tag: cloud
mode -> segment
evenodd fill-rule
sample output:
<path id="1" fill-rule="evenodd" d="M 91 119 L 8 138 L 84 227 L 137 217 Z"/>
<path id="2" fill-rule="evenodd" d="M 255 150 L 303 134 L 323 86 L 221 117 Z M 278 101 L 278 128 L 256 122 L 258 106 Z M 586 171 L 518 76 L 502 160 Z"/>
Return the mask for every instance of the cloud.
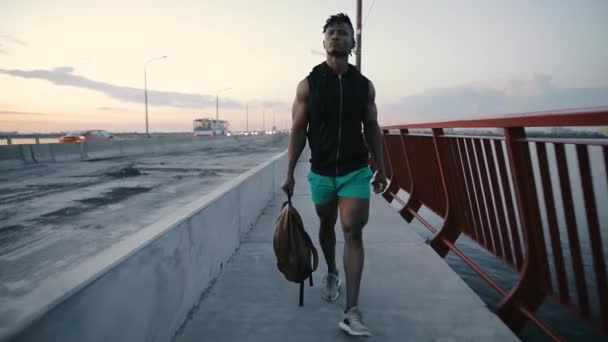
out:
<path id="1" fill-rule="evenodd" d="M 135 112 L 134 110 L 126 108 L 120 107 L 116 107 L 100 106 L 102 107 L 97 107 L 96 110 L 101 111 L 122 112 Z"/>
<path id="2" fill-rule="evenodd" d="M 289 103 L 281 101 L 270 101 L 258 100 L 254 100 L 247 103 L 251 107 L 257 107 L 269 109 L 283 109 L 287 107 L 287 108 L 291 106 Z"/>
<path id="3" fill-rule="evenodd" d="M 11 35 L 0 32 L 0 41 L 3 41 L 23 46 L 27 46 L 27 43 Z"/>
<path id="4" fill-rule="evenodd" d="M 55 114 L 44 113 L 34 112 L 11 111 L 0 110 L 0 115 L 11 115 L 30 116 L 51 116 Z"/>
<path id="5" fill-rule="evenodd" d="M 74 74 L 75 69 L 73 67 L 65 66 L 56 68 L 49 70 L 28 70 L 0 69 L 0 73 L 30 79 L 39 79 L 46 80 L 56 85 L 65 86 L 69 86 L 87 89 L 101 93 L 111 98 L 126 102 L 141 104 L 144 102 L 144 89 L 124 86 L 115 85 L 90 79 L 80 75 Z M 184 108 L 194 108 L 215 107 L 215 95 L 203 95 L 191 93 L 184 93 L 165 91 L 156 91 L 148 89 L 148 105 L 164 106 Z M 226 108 L 239 108 L 243 106 L 237 101 L 223 98 L 222 101 L 222 106 Z"/>
<path id="6" fill-rule="evenodd" d="M 590 107 L 608 105 L 608 86 L 580 88 L 573 88 L 559 87 L 554 84 L 551 75 L 540 74 L 526 79 L 514 79 L 488 84 L 466 85 L 455 87 L 434 89 L 406 97 L 382 107 L 391 123 L 399 123 L 406 117 L 409 122 L 462 119 L 507 114 L 560 109 Z"/>
<path id="7" fill-rule="evenodd" d="M 4 110 L 0 110 L 0 116 L 6 115 L 15 116 L 53 116 L 55 117 L 64 115 L 65 114 L 50 113 L 38 112 L 18 111 Z M 126 112 L 137 112 L 132 109 L 115 107 L 97 107 L 96 109 L 100 111 Z"/>
<path id="8" fill-rule="evenodd" d="M 8 52 L 7 45 L 14 44 L 16 45 L 27 46 L 27 44 L 21 40 L 13 36 L 0 32 L 0 54 L 8 54 Z"/>

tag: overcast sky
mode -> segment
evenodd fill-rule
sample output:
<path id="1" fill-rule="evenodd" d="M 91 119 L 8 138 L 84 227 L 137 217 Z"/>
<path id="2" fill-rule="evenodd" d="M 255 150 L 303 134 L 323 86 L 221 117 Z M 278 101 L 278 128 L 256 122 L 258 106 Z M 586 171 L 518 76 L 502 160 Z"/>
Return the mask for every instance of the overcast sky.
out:
<path id="1" fill-rule="evenodd" d="M 220 94 L 220 117 L 230 121 L 234 130 L 244 129 L 247 103 L 250 129 L 262 129 L 262 112 L 266 113 L 266 128 L 274 121 L 279 128 L 289 125 L 290 109 L 297 83 L 324 57 L 312 51 L 322 51 L 322 26 L 329 15 L 345 11 L 355 22 L 355 0 L 171 0 L 53 0 L 1 0 L 0 8 L 0 131 L 43 132 L 90 128 L 99 128 L 114 131 L 144 131 L 144 62 L 166 54 L 169 58 L 147 64 L 150 131 L 189 131 L 196 117 L 214 117 L 216 93 L 219 89 L 232 88 Z M 375 84 L 381 125 L 474 117 L 532 111 L 608 105 L 608 0 L 575 0 L 566 1 L 482 0 L 443 1 L 427 0 L 363 0 L 363 71 Z"/>

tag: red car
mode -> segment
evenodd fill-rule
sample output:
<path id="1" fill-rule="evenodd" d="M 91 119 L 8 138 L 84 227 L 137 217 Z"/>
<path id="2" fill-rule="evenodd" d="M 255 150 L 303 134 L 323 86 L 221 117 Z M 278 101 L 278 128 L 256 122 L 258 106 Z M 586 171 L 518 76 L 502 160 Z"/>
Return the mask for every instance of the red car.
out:
<path id="1" fill-rule="evenodd" d="M 59 141 L 62 143 L 71 143 L 75 142 L 75 143 L 87 141 L 110 141 L 115 140 L 114 136 L 106 131 L 102 130 L 89 130 L 87 131 L 73 131 L 63 136 L 59 137 Z"/>

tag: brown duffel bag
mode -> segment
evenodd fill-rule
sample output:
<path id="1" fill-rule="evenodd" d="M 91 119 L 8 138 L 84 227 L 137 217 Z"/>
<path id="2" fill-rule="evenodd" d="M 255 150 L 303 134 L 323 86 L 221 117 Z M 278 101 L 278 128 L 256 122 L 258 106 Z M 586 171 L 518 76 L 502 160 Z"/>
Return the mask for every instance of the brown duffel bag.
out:
<path id="1" fill-rule="evenodd" d="M 300 284 L 299 306 L 303 306 L 303 294 L 304 282 L 308 277 L 311 288 L 313 285 L 312 273 L 318 268 L 318 254 L 309 235 L 305 231 L 301 217 L 298 212 L 293 206 L 290 197 L 283 204 L 276 222 L 275 230 L 273 238 L 273 247 L 277 261 L 277 267 L 287 280 Z"/>

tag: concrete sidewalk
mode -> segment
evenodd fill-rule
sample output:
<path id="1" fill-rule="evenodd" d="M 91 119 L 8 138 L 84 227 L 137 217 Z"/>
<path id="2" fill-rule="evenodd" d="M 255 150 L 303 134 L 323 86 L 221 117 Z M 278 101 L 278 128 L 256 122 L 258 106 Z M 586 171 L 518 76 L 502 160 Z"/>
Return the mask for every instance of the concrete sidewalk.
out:
<path id="1" fill-rule="evenodd" d="M 510 341 L 518 339 L 485 305 L 482 301 L 448 265 L 415 233 L 387 202 L 379 196 L 372 195 L 370 219 L 364 231 L 365 263 L 359 302 L 366 323 L 374 335 L 371 339 L 375 341 Z M 322 278 L 327 270 L 318 241 L 318 220 L 311 201 L 307 178 L 309 164 L 303 155 L 296 171 L 296 190 L 292 203 L 300 213 L 320 255 L 320 265 L 314 276 L 314 287 L 305 286 L 304 307 L 298 307 L 299 285 L 285 280 L 277 268 L 272 243 L 275 221 L 285 196 L 277 196 L 268 205 L 250 233 L 209 290 L 203 295 L 200 303 L 173 340 L 180 342 L 195 341 L 350 341 L 354 338 L 346 335 L 337 327 L 345 302 L 345 289 L 344 285 L 337 303 L 328 303 L 321 299 Z M 338 221 L 336 255 L 341 278 L 345 283 L 342 265 L 343 240 Z"/>

